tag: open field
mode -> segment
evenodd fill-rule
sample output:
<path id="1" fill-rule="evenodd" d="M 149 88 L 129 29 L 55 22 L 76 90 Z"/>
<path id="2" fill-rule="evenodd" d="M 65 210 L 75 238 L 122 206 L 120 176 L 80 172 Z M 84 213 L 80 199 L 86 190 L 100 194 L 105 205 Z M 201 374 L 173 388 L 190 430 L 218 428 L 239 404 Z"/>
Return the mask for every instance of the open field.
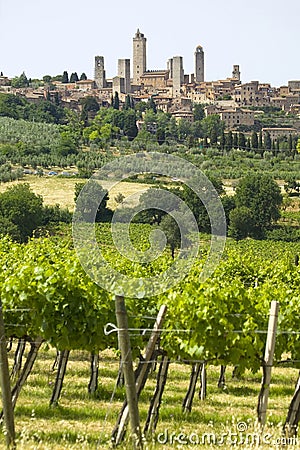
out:
<path id="1" fill-rule="evenodd" d="M 59 204 L 61 208 L 67 208 L 73 212 L 74 206 L 74 196 L 75 184 L 87 181 L 86 179 L 72 178 L 53 176 L 47 176 L 39 177 L 35 175 L 25 175 L 23 179 L 7 183 L 0 183 L 0 192 L 4 191 L 10 186 L 21 183 L 29 183 L 33 192 L 42 196 L 44 200 L 44 205 L 52 205 Z M 108 205 L 111 209 L 115 209 L 117 205 L 115 198 L 121 192 L 126 198 L 135 194 L 139 195 L 153 185 L 142 183 L 122 181 L 115 186 L 111 187 L 114 183 L 107 180 L 102 180 L 100 183 L 104 188 L 109 190 L 109 200 Z M 237 184 L 237 180 L 225 179 L 223 182 L 225 191 L 227 195 L 234 195 L 235 191 L 235 187 Z M 284 182 L 280 179 L 278 183 L 281 189 L 282 193 L 284 193 Z M 132 201 L 128 200 L 128 206 L 136 203 L 138 198 L 135 196 Z M 296 197 L 291 203 L 299 205 L 299 201 Z"/>
<path id="2" fill-rule="evenodd" d="M 52 369 L 56 352 L 42 349 L 35 366 L 19 398 L 15 413 L 15 421 L 18 438 L 18 449 L 101 449 L 110 449 L 110 436 L 115 424 L 124 396 L 124 388 L 115 388 L 118 365 L 118 358 L 108 351 L 101 353 L 98 393 L 92 398 L 87 391 L 89 376 L 89 357 L 88 353 L 78 351 L 71 353 L 68 365 L 59 406 L 49 408 L 49 400 L 56 373 Z M 257 398 L 260 386 L 261 373 L 254 375 L 249 372 L 240 380 L 232 379 L 232 367 L 227 370 L 227 387 L 224 391 L 217 388 L 219 367 L 208 366 L 208 380 L 207 399 L 201 402 L 196 391 L 192 412 L 184 415 L 181 411 L 181 404 L 187 390 L 191 366 L 171 362 L 168 379 L 162 401 L 159 420 L 156 432 L 152 440 L 145 445 L 145 449 L 206 448 L 211 447 L 203 433 L 209 433 L 212 440 L 214 435 L 219 440 L 215 448 L 232 448 L 226 441 L 222 444 L 222 434 L 237 433 L 243 426 L 247 431 L 238 433 L 238 439 L 255 439 L 258 428 L 255 423 Z M 285 419 L 288 407 L 297 377 L 297 370 L 289 368 L 274 368 L 271 386 L 267 427 L 264 433 L 267 444 L 258 448 L 277 448 L 274 439 L 280 437 L 282 423 Z M 140 399 L 140 411 L 142 427 L 144 425 L 150 400 L 154 389 L 156 371 L 150 377 Z M 187 439 L 191 439 L 193 444 L 180 446 L 174 438 L 183 432 Z M 257 448 L 254 444 L 248 446 L 244 444 L 237 447 L 242 448 Z M 203 444 L 195 445 L 196 439 L 206 439 Z M 131 449 L 131 445 L 127 442 L 119 448 Z M 300 443 L 288 448 L 300 449 Z M 3 435 L 0 446 L 4 448 Z M 234 434 L 232 440 L 237 438 Z"/>
<path id="3" fill-rule="evenodd" d="M 5 191 L 10 186 L 21 183 L 29 183 L 33 192 L 42 196 L 44 200 L 44 205 L 53 205 L 58 204 L 63 208 L 67 208 L 73 212 L 74 206 L 74 192 L 76 183 L 83 183 L 88 180 L 75 178 L 68 178 L 53 176 L 46 176 L 40 177 L 33 175 L 25 175 L 23 179 L 9 183 L 0 184 L 0 192 Z M 123 181 L 112 188 L 109 194 L 109 198 L 108 206 L 113 209 L 117 206 L 117 204 L 114 199 L 121 192 L 126 198 L 137 193 L 141 193 L 151 186 L 144 183 L 132 183 Z M 113 183 L 109 181 L 105 180 L 100 182 L 103 187 L 109 190 Z"/>

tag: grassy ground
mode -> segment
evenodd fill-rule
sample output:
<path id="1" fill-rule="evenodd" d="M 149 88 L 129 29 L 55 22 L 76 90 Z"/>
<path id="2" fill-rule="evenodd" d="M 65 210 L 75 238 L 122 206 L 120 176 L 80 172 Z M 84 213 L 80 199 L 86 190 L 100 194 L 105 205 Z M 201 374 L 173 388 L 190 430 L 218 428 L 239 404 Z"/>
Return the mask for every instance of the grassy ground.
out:
<path id="1" fill-rule="evenodd" d="M 104 352 L 101 356 L 98 393 L 93 398 L 86 392 L 89 379 L 89 354 L 78 351 L 71 353 L 60 401 L 57 407 L 48 407 L 55 375 L 52 369 L 55 353 L 43 349 L 38 357 L 34 370 L 20 395 L 15 412 L 15 421 L 18 440 L 18 449 L 110 449 L 110 436 L 118 415 L 124 396 L 124 388 L 116 388 L 115 384 L 118 367 L 118 360 L 112 353 Z M 248 439 L 249 445 L 243 444 L 239 448 L 254 448 L 257 437 L 256 412 L 257 397 L 259 393 L 261 374 L 252 375 L 249 371 L 241 380 L 231 379 L 232 367 L 227 370 L 227 387 L 224 391 L 217 388 L 219 368 L 208 366 L 208 383 L 207 400 L 200 402 L 197 388 L 192 413 L 184 415 L 181 411 L 181 404 L 187 390 L 190 372 L 189 366 L 172 362 L 161 406 L 160 416 L 156 432 L 152 439 L 145 444 L 145 449 L 206 448 L 210 447 L 208 439 L 212 440 L 214 434 L 218 441 L 214 447 L 233 448 L 228 442 L 230 434 L 238 432 L 238 436 L 232 434 L 231 439 Z M 275 448 L 275 438 L 280 438 L 282 423 L 285 419 L 297 376 L 297 370 L 289 368 L 274 368 L 269 403 L 267 428 L 264 433 L 266 444 L 258 448 Z M 142 425 L 144 425 L 150 400 L 155 386 L 156 372 L 151 375 L 141 396 L 139 405 Z M 0 440 L 0 448 L 5 448 L 3 433 Z M 121 448 L 131 449 L 131 444 L 127 441 Z M 300 445 L 294 445 L 289 448 L 300 448 Z M 187 443 L 180 446 L 180 440 Z M 221 442 L 224 433 L 225 443 Z M 200 444 L 195 445 L 199 438 Z"/>
<path id="2" fill-rule="evenodd" d="M 25 175 L 23 179 L 9 183 L 0 184 L 0 192 L 5 191 L 10 186 L 20 183 L 29 183 L 33 192 L 42 196 L 44 200 L 44 205 L 53 205 L 58 204 L 64 208 L 69 208 L 72 212 L 74 208 L 74 196 L 75 184 L 84 182 L 88 180 L 73 178 L 68 178 L 53 176 L 46 176 L 40 177 L 33 175 Z M 117 205 L 114 198 L 121 192 L 127 199 L 127 197 L 145 190 L 150 186 L 143 183 L 132 183 L 123 181 L 110 189 L 108 207 L 114 209 Z M 101 181 L 101 185 L 107 189 L 111 188 L 112 182 L 106 181 Z M 138 200 L 132 200 L 136 202 Z"/>

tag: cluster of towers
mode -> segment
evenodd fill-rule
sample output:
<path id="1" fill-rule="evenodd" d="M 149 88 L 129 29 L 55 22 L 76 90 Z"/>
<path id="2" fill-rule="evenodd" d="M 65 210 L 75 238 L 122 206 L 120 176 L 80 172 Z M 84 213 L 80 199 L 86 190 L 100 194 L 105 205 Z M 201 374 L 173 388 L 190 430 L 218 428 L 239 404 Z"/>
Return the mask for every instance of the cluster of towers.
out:
<path id="1" fill-rule="evenodd" d="M 133 39 L 132 77 L 131 74 L 130 59 L 118 59 L 118 74 L 109 83 L 106 78 L 104 64 L 104 56 L 95 56 L 95 80 L 96 86 L 100 89 L 111 86 L 114 91 L 122 92 L 126 94 L 140 90 L 142 83 L 142 76 L 152 71 L 147 71 L 147 40 L 143 33 L 138 29 Z M 182 56 L 175 56 L 168 60 L 167 64 L 168 78 L 173 80 L 173 97 L 180 95 L 180 88 L 184 81 L 184 77 L 183 60 Z M 195 72 L 192 76 L 194 82 L 199 83 L 204 81 L 204 52 L 202 46 L 197 46 L 195 53 Z"/>

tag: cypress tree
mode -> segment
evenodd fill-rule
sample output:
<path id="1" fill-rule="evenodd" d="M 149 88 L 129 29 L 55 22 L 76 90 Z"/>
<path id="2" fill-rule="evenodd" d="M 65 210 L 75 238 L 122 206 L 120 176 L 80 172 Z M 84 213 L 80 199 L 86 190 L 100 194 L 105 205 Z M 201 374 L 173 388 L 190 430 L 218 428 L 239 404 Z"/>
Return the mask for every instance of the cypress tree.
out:
<path id="1" fill-rule="evenodd" d="M 69 82 L 69 78 L 68 73 L 67 71 L 64 71 L 62 77 L 62 83 L 67 83 Z"/>
<path id="2" fill-rule="evenodd" d="M 258 148 L 259 152 L 262 153 L 263 151 L 263 142 L 262 131 L 259 132 Z"/>
<path id="3" fill-rule="evenodd" d="M 233 147 L 233 136 L 231 131 L 229 131 L 226 135 L 226 148 L 227 150 L 231 150 Z"/>
<path id="4" fill-rule="evenodd" d="M 117 110 L 119 110 L 120 103 L 119 102 L 119 97 L 118 92 L 115 92 L 114 98 L 113 101 L 113 108 Z"/>
<path id="5" fill-rule="evenodd" d="M 237 149 L 238 147 L 238 137 L 237 133 L 234 133 L 233 136 L 233 143 L 232 145 L 234 149 Z"/>
<path id="6" fill-rule="evenodd" d="M 217 133 L 215 127 L 212 127 L 210 134 L 210 142 L 213 146 L 214 145 L 217 143 Z"/>
<path id="7" fill-rule="evenodd" d="M 266 150 L 270 150 L 272 145 L 270 134 L 269 132 L 266 132 L 264 140 L 264 145 Z"/>
<path id="8" fill-rule="evenodd" d="M 72 73 L 70 77 L 70 83 L 74 83 L 78 81 L 79 81 L 79 79 L 77 73 L 77 72 L 73 73 Z"/>
<path id="9" fill-rule="evenodd" d="M 136 123 L 136 117 L 135 113 L 136 112 L 131 109 L 125 113 L 124 114 L 124 123 L 123 130 L 125 135 L 127 136 L 129 141 L 133 140 L 137 135 L 138 131 Z"/>
<path id="10" fill-rule="evenodd" d="M 246 145 L 246 141 L 244 133 L 239 133 L 238 138 L 238 147 L 241 149 L 245 149 Z"/>
<path id="11" fill-rule="evenodd" d="M 225 148 L 225 134 L 223 130 L 220 138 L 220 147 L 223 151 Z"/>
<path id="12" fill-rule="evenodd" d="M 256 151 L 258 148 L 258 137 L 256 132 L 254 130 L 251 136 L 251 145 L 252 149 Z"/>
<path id="13" fill-rule="evenodd" d="M 288 140 L 288 146 L 290 153 L 293 149 L 293 139 L 291 134 L 290 133 Z"/>
<path id="14" fill-rule="evenodd" d="M 246 150 L 250 151 L 251 149 L 251 140 L 249 136 L 246 141 Z"/>
<path id="15" fill-rule="evenodd" d="M 82 73 L 80 77 L 81 82 L 83 80 L 87 80 L 87 77 L 85 73 Z"/>
<path id="16" fill-rule="evenodd" d="M 156 105 L 152 96 L 151 97 L 149 101 L 149 109 L 152 109 L 155 114 L 157 113 L 157 109 Z"/>
<path id="17" fill-rule="evenodd" d="M 127 110 L 132 108 L 131 102 L 131 98 L 129 94 L 128 93 L 125 99 L 124 110 Z"/>

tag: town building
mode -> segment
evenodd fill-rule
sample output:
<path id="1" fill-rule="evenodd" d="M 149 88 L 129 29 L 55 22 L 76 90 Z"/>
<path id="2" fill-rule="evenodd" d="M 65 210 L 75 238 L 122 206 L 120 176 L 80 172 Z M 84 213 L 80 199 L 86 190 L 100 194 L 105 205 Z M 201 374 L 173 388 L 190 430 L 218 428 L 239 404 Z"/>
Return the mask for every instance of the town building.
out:
<path id="1" fill-rule="evenodd" d="M 268 132 L 272 140 L 275 140 L 280 137 L 287 137 L 287 139 L 290 135 L 292 136 L 296 136 L 300 133 L 299 132 L 297 129 L 293 128 L 287 128 L 279 127 L 275 128 L 267 127 L 266 128 L 262 128 L 262 133 L 264 137 Z"/>
<path id="2" fill-rule="evenodd" d="M 220 119 L 225 122 L 226 129 L 230 130 L 234 130 L 242 125 L 245 126 L 250 127 L 254 125 L 254 111 L 245 109 L 238 107 L 222 107 L 221 105 L 217 105 L 213 104 L 205 107 L 205 112 L 206 116 L 210 115 L 215 114 L 219 115 Z"/>
<path id="3" fill-rule="evenodd" d="M 149 70 L 144 73 L 140 78 L 141 86 L 142 86 L 144 90 L 152 92 L 153 94 L 157 93 L 157 91 L 168 88 L 167 87 L 167 83 L 169 79 L 169 71 L 167 70 Z"/>
<path id="4" fill-rule="evenodd" d="M 153 69 L 147 67 L 147 38 L 138 28 L 132 40 L 132 58 L 117 59 L 117 74 L 110 79 L 106 78 L 104 56 L 94 56 L 94 80 L 81 80 L 74 83 L 64 83 L 57 81 L 51 81 L 52 88 L 47 92 L 47 98 L 54 98 L 52 94 L 56 92 L 63 104 L 75 109 L 80 109 L 80 99 L 90 95 L 94 96 L 100 104 L 106 105 L 111 104 L 112 98 L 117 91 L 121 104 L 125 101 L 127 94 L 131 96 L 134 102 L 145 101 L 152 97 L 155 102 L 157 109 L 173 114 L 176 119 L 181 118 L 191 121 L 193 105 L 199 103 L 207 105 L 207 114 L 218 114 L 225 123 L 227 129 L 236 129 L 242 125 L 249 127 L 254 126 L 254 113 L 251 108 L 256 109 L 255 114 L 257 118 L 259 113 L 256 108 L 267 106 L 280 108 L 288 114 L 299 114 L 300 96 L 300 80 L 290 80 L 286 85 L 275 88 L 269 84 L 256 81 L 242 83 L 239 64 L 234 64 L 230 76 L 224 79 L 209 81 L 205 80 L 205 56 L 203 48 L 200 44 L 195 48 L 194 57 L 194 73 L 190 74 L 184 73 L 183 56 L 174 56 L 168 59 L 165 68 Z M 33 90 L 29 88 L 15 88 L 6 85 L 11 83 L 7 77 L 0 75 L 0 91 L 9 92 L 27 97 L 31 101 L 37 101 L 44 96 L 44 86 Z M 292 127 L 296 126 L 294 121 Z"/>

